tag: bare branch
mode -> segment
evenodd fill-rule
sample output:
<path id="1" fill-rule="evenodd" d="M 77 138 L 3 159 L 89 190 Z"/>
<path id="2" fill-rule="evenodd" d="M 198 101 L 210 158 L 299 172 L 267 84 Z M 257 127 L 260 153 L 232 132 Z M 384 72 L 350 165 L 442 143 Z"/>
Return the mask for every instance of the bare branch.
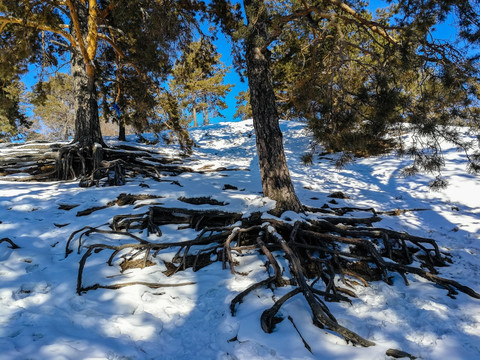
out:
<path id="1" fill-rule="evenodd" d="M 61 29 L 62 28 L 69 28 L 64 26 L 60 26 L 60 28 L 54 28 L 54 27 L 36 22 L 12 17 L 0 16 L 0 20 L 2 23 L 0 26 L 0 33 L 2 32 L 7 24 L 14 24 L 22 26 L 36 29 L 53 33 L 62 36 L 72 44 L 72 46 L 77 46 L 77 43 L 74 37 L 69 33 Z"/>

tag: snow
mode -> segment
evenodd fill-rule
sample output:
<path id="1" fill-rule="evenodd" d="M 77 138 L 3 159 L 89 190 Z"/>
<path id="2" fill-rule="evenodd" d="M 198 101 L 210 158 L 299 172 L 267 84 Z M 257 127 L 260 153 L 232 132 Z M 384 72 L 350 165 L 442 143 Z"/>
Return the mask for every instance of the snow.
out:
<path id="1" fill-rule="evenodd" d="M 197 169 L 224 167 L 232 171 L 191 173 L 165 177 L 182 185 L 137 178 L 120 187 L 81 188 L 73 181 L 34 183 L 0 181 L 0 239 L 7 237 L 21 247 L 12 250 L 7 242 L 0 243 L 0 359 L 238 359 L 386 359 L 385 351 L 390 348 L 403 350 L 422 359 L 474 359 L 480 357 L 480 301 L 461 293 L 454 299 L 448 297 L 446 291 L 414 275 L 409 275 L 410 286 L 406 286 L 399 275 L 394 276 L 394 287 L 378 281 L 368 287 L 356 286 L 357 297 L 351 303 L 328 303 L 340 323 L 377 344 L 368 348 L 354 347 L 335 334 L 313 326 L 307 304 L 300 295 L 291 299 L 280 309 L 285 318 L 270 335 L 260 328 L 260 314 L 289 289 L 258 289 L 249 294 L 238 307 L 234 317 L 230 312 L 230 300 L 250 285 L 265 278 L 263 257 L 254 253 L 237 258 L 240 264 L 237 270 L 249 272 L 249 276 L 233 275 L 218 262 L 194 272 L 187 270 L 168 278 L 163 273 L 164 265 L 128 270 L 121 275 L 118 265 L 109 268 L 101 254 L 89 259 L 84 276 L 85 283 L 124 281 L 143 281 L 165 283 L 195 283 L 187 286 L 152 289 L 142 286 L 131 286 L 116 290 L 94 290 L 80 296 L 75 293 L 79 262 L 84 250 L 65 256 L 65 245 L 71 233 L 85 226 L 98 226 L 109 222 L 115 214 L 145 213 L 148 207 L 116 206 L 93 212 L 90 216 L 76 217 L 78 211 L 107 204 L 121 193 L 160 195 L 164 197 L 143 203 L 162 203 L 164 207 L 213 208 L 247 214 L 271 209 L 273 201 L 263 198 L 251 120 L 235 123 L 221 123 L 193 130 L 192 135 L 198 146 L 185 165 Z M 442 251 L 449 251 L 454 264 L 439 269 L 442 277 L 452 278 L 480 292 L 480 184 L 477 178 L 465 172 L 465 156 L 451 148 L 447 149 L 445 174 L 451 185 L 445 190 L 433 192 L 427 187 L 431 177 L 424 175 L 402 178 L 399 171 L 411 161 L 391 155 L 361 159 L 343 169 L 336 169 L 332 160 L 315 157 L 313 165 L 305 165 L 299 160 L 309 146 L 309 137 L 299 122 L 282 122 L 288 163 L 298 196 L 304 204 L 318 207 L 331 200 L 328 195 L 335 191 L 343 191 L 350 199 L 337 199 L 339 206 L 372 207 L 379 211 L 419 208 L 429 210 L 405 213 L 399 216 L 383 216 L 379 226 L 436 239 Z M 165 240 L 190 240 L 195 233 L 192 229 L 177 230 L 176 226 L 162 226 Z M 221 206 L 186 204 L 177 199 L 181 197 L 210 197 L 229 205 Z M 122 238 L 93 234 L 84 239 L 84 245 L 100 242 L 125 242 Z M 181 151 L 175 146 L 157 145 L 158 151 L 166 156 L 177 156 Z M 287 213 L 282 218 L 294 221 L 306 215 Z M 61 204 L 79 205 L 70 211 L 58 209 Z M 311 347 L 312 353 L 305 348 L 299 333 Z M 174 253 L 159 255 L 167 261 Z M 235 186 L 237 190 L 224 188 L 226 184 Z M 290 315 L 298 331 L 286 317 Z M 2 148 L 3 154 L 11 148 Z"/>

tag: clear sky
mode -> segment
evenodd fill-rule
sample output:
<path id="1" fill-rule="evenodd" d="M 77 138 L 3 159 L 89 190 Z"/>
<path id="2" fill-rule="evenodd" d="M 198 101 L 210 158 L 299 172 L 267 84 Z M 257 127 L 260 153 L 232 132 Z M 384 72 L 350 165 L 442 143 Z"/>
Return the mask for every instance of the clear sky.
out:
<path id="1" fill-rule="evenodd" d="M 233 118 L 236 111 L 236 101 L 235 97 L 238 93 L 242 91 L 246 91 L 248 87 L 247 79 L 245 78 L 245 82 L 241 82 L 239 76 L 235 70 L 232 64 L 233 60 L 231 52 L 231 46 L 229 42 L 222 33 L 218 33 L 218 40 L 214 42 L 215 46 L 217 47 L 218 51 L 222 56 L 221 61 L 227 65 L 225 66 L 231 66 L 230 72 L 226 75 L 224 83 L 227 84 L 233 84 L 234 86 L 231 91 L 226 97 L 226 101 L 228 108 L 220 112 L 226 117 L 224 119 L 220 118 L 214 119 L 210 122 L 213 123 L 224 121 L 239 121 Z"/>

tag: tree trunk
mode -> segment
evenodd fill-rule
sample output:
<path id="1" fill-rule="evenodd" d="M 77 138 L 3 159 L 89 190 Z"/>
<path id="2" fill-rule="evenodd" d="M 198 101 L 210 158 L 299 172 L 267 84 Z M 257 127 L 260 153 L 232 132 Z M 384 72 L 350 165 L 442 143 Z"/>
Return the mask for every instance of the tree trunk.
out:
<path id="1" fill-rule="evenodd" d="M 209 125 L 209 121 L 208 110 L 207 108 L 204 108 L 203 113 L 203 118 L 204 118 L 203 123 L 204 127 L 206 125 Z"/>
<path id="2" fill-rule="evenodd" d="M 197 127 L 198 126 L 197 117 L 196 110 L 194 106 L 193 111 L 193 119 L 194 119 L 193 123 L 193 127 Z"/>
<path id="3" fill-rule="evenodd" d="M 98 101 L 94 74 L 90 76 L 87 72 L 85 61 L 79 49 L 76 48 L 71 51 L 71 71 L 73 78 L 73 90 L 75 94 L 75 101 L 74 105 L 75 113 L 75 132 L 74 141 L 81 147 L 90 147 L 95 143 L 104 144 L 101 132 L 98 111 Z M 83 34 L 76 36 L 77 38 L 81 37 L 86 38 L 88 30 L 88 10 L 84 4 L 76 2 L 76 6 L 79 24 Z M 71 30 L 75 37 L 75 31 L 74 26 L 70 26 Z"/>
<path id="4" fill-rule="evenodd" d="M 248 33 L 245 40 L 246 52 L 247 72 L 253 116 L 253 121 L 256 137 L 256 143 L 259 160 L 263 191 L 264 195 L 276 201 L 276 212 L 280 213 L 287 210 L 298 212 L 302 211 L 302 206 L 295 193 L 287 165 L 283 144 L 283 137 L 279 125 L 279 119 L 276 107 L 275 99 L 270 70 L 270 59 L 268 50 L 263 49 L 268 37 L 267 27 L 268 17 L 265 6 L 262 0 L 244 0 L 245 9 L 247 9 Z"/>
<path id="5" fill-rule="evenodd" d="M 125 123 L 123 119 L 119 119 L 118 123 L 119 125 L 119 131 L 118 140 L 121 141 L 126 141 L 126 134 Z"/>

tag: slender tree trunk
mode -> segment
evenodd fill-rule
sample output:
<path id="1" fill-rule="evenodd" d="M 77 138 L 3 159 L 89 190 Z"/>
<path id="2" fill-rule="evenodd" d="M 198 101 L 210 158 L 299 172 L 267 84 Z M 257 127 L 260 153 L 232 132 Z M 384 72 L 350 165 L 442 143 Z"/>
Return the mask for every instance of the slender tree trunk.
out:
<path id="1" fill-rule="evenodd" d="M 193 109 L 193 117 L 194 121 L 193 123 L 193 127 L 197 127 L 198 125 L 197 119 L 197 115 L 195 107 Z"/>
<path id="2" fill-rule="evenodd" d="M 88 75 L 85 62 L 79 49 L 72 49 L 71 56 L 71 71 L 73 78 L 73 89 L 76 97 L 74 105 L 75 113 L 75 131 L 74 142 L 79 144 L 80 147 L 90 147 L 95 143 L 104 144 L 101 132 L 98 111 L 98 101 L 94 74 Z M 82 32 L 81 36 L 85 39 L 88 31 L 88 11 L 82 2 L 75 1 L 76 5 L 79 23 Z M 71 31 L 75 36 L 75 31 L 74 26 L 71 26 Z"/>
<path id="3" fill-rule="evenodd" d="M 287 210 L 298 212 L 302 211 L 302 206 L 295 193 L 287 165 L 283 144 L 283 139 L 279 124 L 279 119 L 276 107 L 275 99 L 270 70 L 270 59 L 268 50 L 263 49 L 268 37 L 267 27 L 268 17 L 263 0 L 244 0 L 248 24 L 248 33 L 245 40 L 246 52 L 247 72 L 253 116 L 253 121 L 256 137 L 256 143 L 259 159 L 263 191 L 264 195 L 276 201 L 276 212 L 280 213 Z"/>
<path id="4" fill-rule="evenodd" d="M 125 123 L 123 119 L 119 119 L 118 126 L 119 124 L 119 131 L 118 140 L 121 141 L 126 141 L 126 134 Z"/>
<path id="5" fill-rule="evenodd" d="M 205 125 L 209 125 L 209 121 L 208 110 L 209 109 L 205 108 L 203 110 L 203 123 L 204 127 Z"/>

